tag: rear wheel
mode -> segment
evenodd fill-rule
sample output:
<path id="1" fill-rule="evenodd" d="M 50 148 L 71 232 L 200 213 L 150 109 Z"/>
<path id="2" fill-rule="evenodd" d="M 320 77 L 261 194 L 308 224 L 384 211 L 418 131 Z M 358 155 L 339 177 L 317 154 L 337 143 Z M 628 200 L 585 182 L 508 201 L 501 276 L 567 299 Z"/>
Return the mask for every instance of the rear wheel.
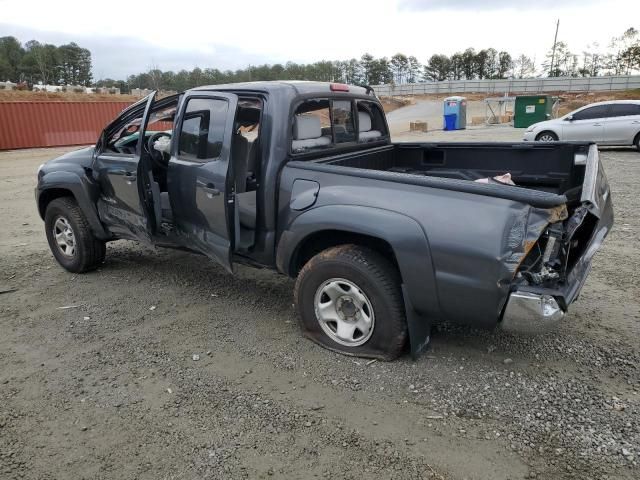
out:
<path id="1" fill-rule="evenodd" d="M 558 141 L 558 137 L 554 132 L 548 131 L 543 131 L 545 132 L 541 132 L 536 138 L 536 141 L 545 142 L 549 142 Z"/>
<path id="2" fill-rule="evenodd" d="M 46 208 L 45 217 L 45 226 L 47 239 L 51 250 L 55 258 L 62 267 L 71 272 L 80 273 L 95 269 L 103 262 L 106 252 L 106 243 L 95 238 L 82 211 L 73 198 L 69 197 L 62 197 L 51 201 Z"/>
<path id="3" fill-rule="evenodd" d="M 344 354 L 392 360 L 402 353 L 407 337 L 407 331 L 403 300 L 400 288 L 401 281 L 397 269 L 380 254 L 370 249 L 353 245 L 342 245 L 327 249 L 313 257 L 302 269 L 297 279 L 294 295 L 298 313 L 304 333 L 313 340 L 327 348 Z"/>

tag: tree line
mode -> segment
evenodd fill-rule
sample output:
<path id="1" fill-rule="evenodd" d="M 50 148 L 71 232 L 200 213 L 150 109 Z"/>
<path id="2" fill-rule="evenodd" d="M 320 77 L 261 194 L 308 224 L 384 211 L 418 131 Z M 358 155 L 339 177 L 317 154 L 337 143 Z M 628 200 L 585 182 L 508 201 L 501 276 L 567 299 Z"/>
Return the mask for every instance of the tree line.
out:
<path id="1" fill-rule="evenodd" d="M 28 41 L 23 45 L 14 36 L 0 37 L 0 81 L 8 80 L 18 83 L 24 83 L 31 85 L 39 83 L 46 84 L 77 85 L 90 86 L 92 82 L 92 73 L 91 52 L 87 49 L 81 47 L 74 42 L 58 46 L 39 42 L 35 40 Z"/>
<path id="2" fill-rule="evenodd" d="M 572 52 L 565 41 L 557 42 L 540 64 L 526 55 L 513 56 L 508 52 L 490 48 L 478 50 L 470 48 L 452 55 L 433 54 L 424 65 L 416 57 L 398 53 L 390 57 L 377 58 L 367 52 L 358 59 L 332 61 L 324 60 L 307 64 L 296 63 L 253 65 L 238 70 L 222 70 L 215 68 L 195 68 L 191 70 L 165 71 L 154 65 L 146 71 L 121 80 L 107 78 L 92 82 L 90 52 L 74 43 L 58 46 L 31 41 L 23 45 L 14 37 L 0 37 L 0 80 L 8 79 L 16 82 L 68 84 L 102 87 L 119 87 L 123 93 L 138 88 L 181 91 L 200 85 L 265 80 L 312 80 L 374 85 L 472 79 L 529 78 L 536 76 L 562 77 L 631 74 L 640 70 L 640 35 L 635 28 L 629 28 L 620 37 L 614 37 L 605 49 L 594 43 L 581 53 Z"/>

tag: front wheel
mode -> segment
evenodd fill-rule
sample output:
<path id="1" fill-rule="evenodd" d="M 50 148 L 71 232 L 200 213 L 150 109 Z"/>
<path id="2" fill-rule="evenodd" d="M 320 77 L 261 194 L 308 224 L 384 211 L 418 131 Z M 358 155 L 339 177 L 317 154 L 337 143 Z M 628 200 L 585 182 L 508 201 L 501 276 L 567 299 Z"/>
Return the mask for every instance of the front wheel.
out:
<path id="1" fill-rule="evenodd" d="M 303 267 L 297 278 L 294 295 L 298 314 L 305 334 L 320 345 L 343 354 L 392 360 L 402 353 L 407 337 L 407 329 L 404 308 L 400 286 L 401 282 L 397 269 L 380 254 L 370 249 L 354 245 L 343 245 L 327 249 L 317 254 Z"/>
<path id="2" fill-rule="evenodd" d="M 548 131 L 546 131 L 541 133 L 536 137 L 536 141 L 543 142 L 551 142 L 558 141 L 558 137 L 555 133 Z"/>
<path id="3" fill-rule="evenodd" d="M 74 273 L 80 273 L 92 270 L 99 266 L 105 258 L 106 248 L 105 242 L 95 238 L 82 211 L 74 199 L 70 197 L 56 198 L 48 204 L 45 214 L 45 224 L 46 234 L 50 249 L 60 265 L 67 270 Z"/>

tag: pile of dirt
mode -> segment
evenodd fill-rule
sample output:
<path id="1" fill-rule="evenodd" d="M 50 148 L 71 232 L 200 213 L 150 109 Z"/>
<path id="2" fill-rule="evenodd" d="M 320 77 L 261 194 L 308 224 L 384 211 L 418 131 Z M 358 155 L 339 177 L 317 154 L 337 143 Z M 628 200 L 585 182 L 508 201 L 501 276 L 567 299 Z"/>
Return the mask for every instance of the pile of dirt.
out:
<path id="1" fill-rule="evenodd" d="M 386 114 L 399 108 L 409 105 L 415 102 L 415 97 L 400 97 L 380 96 L 379 99 Z"/>
<path id="2" fill-rule="evenodd" d="M 132 95 L 96 94 L 90 94 L 66 92 L 41 92 L 10 90 L 0 90 L 0 102 L 11 102 L 15 101 L 26 102 L 49 102 L 53 101 L 58 102 L 135 102 L 140 98 Z"/>

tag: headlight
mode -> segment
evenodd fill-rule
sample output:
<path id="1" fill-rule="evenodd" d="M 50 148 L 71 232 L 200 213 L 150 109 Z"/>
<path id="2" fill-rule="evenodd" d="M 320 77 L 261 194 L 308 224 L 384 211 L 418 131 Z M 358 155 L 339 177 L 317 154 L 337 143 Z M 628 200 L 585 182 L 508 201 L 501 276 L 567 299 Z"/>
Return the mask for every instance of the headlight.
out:
<path id="1" fill-rule="evenodd" d="M 527 128 L 526 133 L 529 133 L 534 131 L 535 127 L 536 126 L 531 126 Z"/>
<path id="2" fill-rule="evenodd" d="M 42 169 L 45 165 L 44 162 L 42 165 L 41 163 L 37 170 L 37 175 L 39 176 L 40 173 Z"/>

